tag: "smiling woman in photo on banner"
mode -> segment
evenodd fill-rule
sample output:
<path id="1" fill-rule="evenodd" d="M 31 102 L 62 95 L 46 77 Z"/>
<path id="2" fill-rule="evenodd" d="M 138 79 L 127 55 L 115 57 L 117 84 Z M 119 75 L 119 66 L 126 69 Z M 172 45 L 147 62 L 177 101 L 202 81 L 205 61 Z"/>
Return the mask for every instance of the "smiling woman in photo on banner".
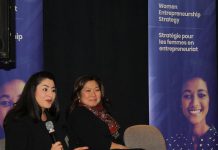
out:
<path id="1" fill-rule="evenodd" d="M 173 135 L 169 136 L 166 140 L 169 149 L 206 149 L 210 150 L 214 149 L 218 149 L 218 132 L 214 126 L 213 121 L 216 116 L 211 114 L 217 108 L 213 107 L 216 102 L 216 97 L 215 93 L 217 92 L 212 89 L 216 86 L 211 79 L 210 75 L 205 72 L 201 72 L 196 71 L 192 73 L 186 72 L 188 73 L 184 74 L 180 83 L 180 91 L 178 91 L 178 95 L 177 101 L 180 106 L 182 114 L 185 118 L 180 118 L 180 123 L 182 120 L 182 124 L 183 129 Z"/>
<path id="2" fill-rule="evenodd" d="M 217 121 L 216 117 L 218 114 L 216 106 L 217 106 L 216 96 L 217 86 L 217 64 L 216 41 L 216 0 L 196 0 L 192 1 L 186 0 L 177 0 L 173 1 L 169 0 L 149 0 L 149 20 L 148 24 L 149 36 L 149 92 L 149 123 L 159 128 L 166 139 L 168 145 L 168 149 L 187 149 L 196 150 L 200 148 L 209 149 L 217 149 L 218 142 L 211 143 L 210 139 L 217 141 L 217 130 L 216 132 Z M 177 139 L 175 138 L 185 138 L 186 142 L 181 140 L 177 143 L 171 142 Z"/>

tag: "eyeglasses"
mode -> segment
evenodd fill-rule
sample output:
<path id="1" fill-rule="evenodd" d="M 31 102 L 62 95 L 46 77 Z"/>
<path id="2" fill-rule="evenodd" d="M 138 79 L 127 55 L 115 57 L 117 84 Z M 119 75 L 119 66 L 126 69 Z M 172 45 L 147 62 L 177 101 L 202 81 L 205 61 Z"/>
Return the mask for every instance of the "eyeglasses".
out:
<path id="1" fill-rule="evenodd" d="M 0 97 L 0 106 L 5 107 L 11 107 L 15 104 L 14 103 L 10 98 L 8 95 L 3 95 L 1 96 Z"/>

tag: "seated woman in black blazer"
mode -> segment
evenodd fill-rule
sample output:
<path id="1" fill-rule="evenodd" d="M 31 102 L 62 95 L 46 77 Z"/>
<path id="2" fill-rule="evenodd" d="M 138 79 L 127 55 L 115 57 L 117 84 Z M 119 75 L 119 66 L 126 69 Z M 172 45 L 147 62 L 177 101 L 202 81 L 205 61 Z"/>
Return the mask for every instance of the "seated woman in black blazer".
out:
<path id="1" fill-rule="evenodd" d="M 59 107 L 56 94 L 55 78 L 51 73 L 47 72 L 38 72 L 31 76 L 27 82 L 19 99 L 15 106 L 10 110 L 6 117 L 4 121 L 5 136 L 6 142 L 6 150 L 64 150 L 68 149 L 67 144 L 67 137 L 64 133 L 61 127 L 56 124 L 58 117 L 59 111 Z M 47 122 L 52 120 L 54 126 L 55 132 L 54 136 L 56 139 L 51 138 L 49 133 L 46 127 Z M 82 147 L 75 150 L 83 150 L 87 149 L 87 147 Z"/>
<path id="2" fill-rule="evenodd" d="M 103 95 L 104 97 L 104 89 L 101 81 L 98 77 L 86 75 L 80 77 L 75 81 L 73 95 L 73 101 L 70 109 L 70 113 L 68 117 L 69 131 L 70 129 L 69 135 L 70 139 L 70 147 L 74 147 L 75 141 L 78 142 L 76 146 L 81 145 L 86 145 L 92 150 L 98 150 L 121 149 L 128 149 L 124 146 L 115 142 L 119 135 L 119 130 L 120 126 L 114 119 L 106 110 L 104 106 Z M 72 139 L 76 139 L 74 140 L 71 142 Z"/>

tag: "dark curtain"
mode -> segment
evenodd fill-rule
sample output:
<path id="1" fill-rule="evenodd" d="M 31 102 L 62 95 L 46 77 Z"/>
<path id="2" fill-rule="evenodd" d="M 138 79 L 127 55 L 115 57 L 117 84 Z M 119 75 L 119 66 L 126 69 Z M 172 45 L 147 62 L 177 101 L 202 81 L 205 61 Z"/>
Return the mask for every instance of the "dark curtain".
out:
<path id="1" fill-rule="evenodd" d="M 58 95 L 62 105 L 62 109 L 65 110 L 69 104 L 73 83 L 76 77 L 83 74 L 96 74 L 102 79 L 104 84 L 106 97 L 110 100 L 112 113 L 124 129 L 133 124 L 148 123 L 148 74 L 147 25 L 147 0 L 67 0 L 63 1 L 55 0 L 44 0 L 44 64 L 45 69 L 53 72 L 56 76 L 58 83 Z"/>

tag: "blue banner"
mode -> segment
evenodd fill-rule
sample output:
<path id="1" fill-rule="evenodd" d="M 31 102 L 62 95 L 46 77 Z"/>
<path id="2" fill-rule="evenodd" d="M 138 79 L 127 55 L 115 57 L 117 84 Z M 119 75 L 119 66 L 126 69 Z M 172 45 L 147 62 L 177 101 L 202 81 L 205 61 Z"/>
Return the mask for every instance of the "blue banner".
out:
<path id="1" fill-rule="evenodd" d="M 204 147 L 207 144 L 215 146 L 206 142 L 202 144 L 198 141 L 203 135 L 208 137 L 209 131 L 217 132 L 215 128 L 216 124 L 217 112 L 215 106 L 217 106 L 216 96 L 217 86 L 217 64 L 216 41 L 216 1 L 214 0 L 160 0 L 148 0 L 149 20 L 148 24 L 149 54 L 149 123 L 159 128 L 166 139 L 168 149 L 194 149 L 193 146 L 200 147 L 201 145 L 205 149 L 218 148 L 218 147 Z M 177 139 L 176 135 L 189 141 L 189 144 Z M 201 134 L 196 133 L 197 127 L 202 126 Z M 180 142 L 175 143 L 171 142 L 175 139 Z M 214 144 L 218 146 L 218 141 Z M 202 140 L 208 140 L 207 138 Z"/>
<path id="2" fill-rule="evenodd" d="M 22 90 L 26 80 L 28 79 L 31 74 L 42 69 L 43 63 L 42 51 L 43 49 L 43 32 L 42 28 L 43 24 L 42 25 L 43 17 L 42 19 L 43 13 L 42 0 L 17 0 L 14 8 L 16 17 L 16 30 L 14 35 L 16 42 L 16 69 L 7 70 L 1 69 L 0 72 L 0 139 L 4 137 L 2 126 L 3 120 L 7 112 L 11 108 L 18 98 Z"/>

